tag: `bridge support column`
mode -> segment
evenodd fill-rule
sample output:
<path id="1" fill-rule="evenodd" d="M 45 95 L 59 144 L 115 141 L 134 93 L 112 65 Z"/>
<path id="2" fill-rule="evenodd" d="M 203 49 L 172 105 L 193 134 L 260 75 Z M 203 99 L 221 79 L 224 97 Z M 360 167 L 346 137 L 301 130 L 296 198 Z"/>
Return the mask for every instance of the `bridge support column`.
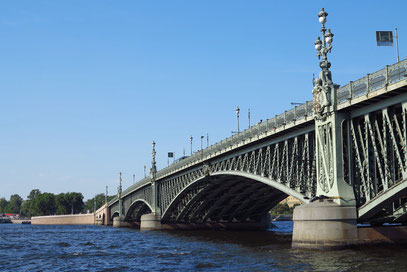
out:
<path id="1" fill-rule="evenodd" d="M 160 214 L 152 213 L 148 214 L 141 215 L 140 230 L 157 230 L 162 229 L 161 221 L 161 217 Z"/>
<path id="2" fill-rule="evenodd" d="M 324 200 L 316 201 L 309 204 L 302 205 L 295 208 L 293 217 L 294 225 L 292 241 L 292 248 L 339 249 L 356 245 L 358 237 L 357 222 L 356 224 L 357 216 L 355 206 L 342 206 L 330 200 Z"/>
<path id="3" fill-rule="evenodd" d="M 130 222 L 125 221 L 123 217 L 118 216 L 113 218 L 113 227 L 135 227 L 135 225 Z"/>

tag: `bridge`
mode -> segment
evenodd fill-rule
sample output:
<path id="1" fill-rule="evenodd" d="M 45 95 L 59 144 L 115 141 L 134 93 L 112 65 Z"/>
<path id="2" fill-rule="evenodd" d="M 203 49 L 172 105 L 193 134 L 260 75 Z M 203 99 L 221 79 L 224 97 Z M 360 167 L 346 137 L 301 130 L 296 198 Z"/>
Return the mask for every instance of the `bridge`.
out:
<path id="1" fill-rule="evenodd" d="M 265 226 L 268 211 L 288 196 L 293 196 L 305 203 L 294 211 L 294 229 L 293 244 L 310 246 L 312 240 L 335 240 L 334 244 L 345 244 L 356 239 L 353 234 L 340 238 L 319 237 L 321 228 L 337 228 L 353 233 L 357 223 L 368 223 L 373 226 L 389 223 L 407 223 L 407 215 L 407 59 L 398 62 L 341 87 L 333 83 L 327 55 L 332 49 L 332 32 L 325 28 L 327 14 L 323 9 L 318 15 L 321 23 L 322 40 L 318 37 L 315 45 L 320 61 L 321 72 L 314 82 L 313 100 L 305 103 L 212 145 L 187 158 L 158 171 L 155 163 L 156 151 L 153 141 L 152 162 L 149 176 L 123 191 L 120 184 L 117 197 L 106 204 L 106 225 L 110 222 L 117 226 L 135 225 L 144 228 L 224 227 L 243 226 Z M 323 205 L 319 216 L 314 214 Z M 315 221 L 320 225 L 313 230 Z"/>

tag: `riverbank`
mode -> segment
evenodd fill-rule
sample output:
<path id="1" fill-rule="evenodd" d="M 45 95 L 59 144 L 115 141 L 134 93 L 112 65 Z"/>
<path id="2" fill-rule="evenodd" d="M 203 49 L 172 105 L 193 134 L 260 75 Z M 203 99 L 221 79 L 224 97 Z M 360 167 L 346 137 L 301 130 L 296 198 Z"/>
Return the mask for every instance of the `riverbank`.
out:
<path id="1" fill-rule="evenodd" d="M 31 224 L 31 220 L 21 219 L 11 219 L 11 222 L 14 224 Z"/>
<path id="2" fill-rule="evenodd" d="M 31 220 L 31 224 L 34 225 L 93 225 L 95 224 L 95 220 L 93 212 L 88 214 L 80 214 L 60 215 L 44 216 L 40 216 L 32 217 Z"/>

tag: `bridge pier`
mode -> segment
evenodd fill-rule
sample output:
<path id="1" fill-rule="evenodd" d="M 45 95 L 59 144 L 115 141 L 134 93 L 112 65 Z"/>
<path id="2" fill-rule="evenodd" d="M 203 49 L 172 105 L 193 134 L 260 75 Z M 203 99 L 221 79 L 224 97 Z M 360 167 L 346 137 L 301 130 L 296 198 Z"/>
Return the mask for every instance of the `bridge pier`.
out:
<path id="1" fill-rule="evenodd" d="M 337 249 L 346 248 L 355 245 L 358 241 L 357 219 L 356 206 L 342 206 L 330 200 L 325 199 L 296 207 L 294 211 L 293 218 L 294 224 L 292 240 L 292 248 L 299 248 L 326 249 Z"/>
<path id="2" fill-rule="evenodd" d="M 130 222 L 125 221 L 124 218 L 125 217 L 117 216 L 113 218 L 113 227 L 134 227 L 135 225 Z"/>
<path id="3" fill-rule="evenodd" d="M 161 218 L 160 214 L 152 213 L 148 213 L 150 214 L 145 214 L 141 216 L 140 229 L 141 230 L 157 230 L 162 229 L 161 220 Z"/>

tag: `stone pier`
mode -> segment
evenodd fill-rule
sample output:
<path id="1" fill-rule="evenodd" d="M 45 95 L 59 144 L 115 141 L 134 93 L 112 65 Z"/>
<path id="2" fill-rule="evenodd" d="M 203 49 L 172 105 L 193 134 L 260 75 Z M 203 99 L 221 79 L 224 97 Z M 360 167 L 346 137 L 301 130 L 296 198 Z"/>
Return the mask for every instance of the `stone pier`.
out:
<path id="1" fill-rule="evenodd" d="M 357 215 L 355 206 L 342 206 L 330 200 L 322 200 L 296 207 L 294 211 L 293 218 L 294 224 L 292 240 L 292 247 L 295 248 L 332 249 L 337 249 L 344 248 L 355 245 L 358 239 L 357 220 Z"/>
<path id="2" fill-rule="evenodd" d="M 149 214 L 145 214 L 141 216 L 140 230 L 157 230 L 162 229 L 161 220 L 161 216 L 158 214 L 151 213 Z"/>

